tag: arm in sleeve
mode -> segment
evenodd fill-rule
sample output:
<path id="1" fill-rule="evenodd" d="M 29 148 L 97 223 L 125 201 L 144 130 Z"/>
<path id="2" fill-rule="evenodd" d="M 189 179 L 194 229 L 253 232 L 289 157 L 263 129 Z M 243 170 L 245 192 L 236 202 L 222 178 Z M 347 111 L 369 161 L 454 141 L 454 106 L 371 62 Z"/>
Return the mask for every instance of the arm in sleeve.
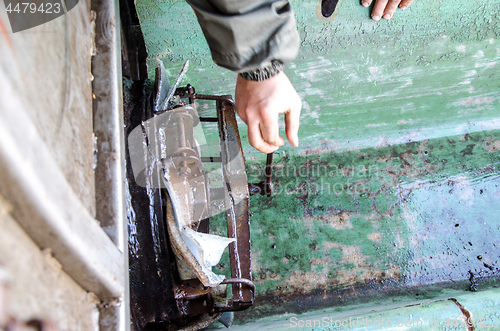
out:
<path id="1" fill-rule="evenodd" d="M 296 26 L 294 12 L 287 0 L 187 0 L 194 10 L 209 46 L 214 62 L 221 66 L 237 72 L 243 72 L 272 67 L 279 63 L 284 64 L 294 59 L 298 52 L 300 41 Z"/>

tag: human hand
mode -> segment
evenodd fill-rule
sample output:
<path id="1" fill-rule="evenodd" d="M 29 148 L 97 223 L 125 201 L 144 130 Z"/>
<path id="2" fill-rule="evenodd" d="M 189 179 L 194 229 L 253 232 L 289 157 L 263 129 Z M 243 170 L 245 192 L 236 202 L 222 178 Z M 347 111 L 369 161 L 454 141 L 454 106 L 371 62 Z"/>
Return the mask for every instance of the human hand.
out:
<path id="1" fill-rule="evenodd" d="M 298 147 L 298 138 L 299 120 L 301 108 L 301 100 L 291 83 L 283 71 L 280 73 L 270 78 L 260 82 L 247 80 L 238 75 L 236 86 L 235 96 L 236 110 L 240 117 L 248 126 L 248 139 L 250 144 L 258 150 L 264 153 L 272 153 L 285 143 L 283 138 L 279 136 L 279 126 L 278 122 L 280 113 L 285 113 L 285 129 L 287 137 L 292 146 Z"/>
<path id="2" fill-rule="evenodd" d="M 375 4 L 372 10 L 371 16 L 373 20 L 377 21 L 383 18 L 388 20 L 392 17 L 398 6 L 403 10 L 407 8 L 415 0 L 375 0 Z M 364 7 L 369 7 L 373 0 L 361 0 Z"/>

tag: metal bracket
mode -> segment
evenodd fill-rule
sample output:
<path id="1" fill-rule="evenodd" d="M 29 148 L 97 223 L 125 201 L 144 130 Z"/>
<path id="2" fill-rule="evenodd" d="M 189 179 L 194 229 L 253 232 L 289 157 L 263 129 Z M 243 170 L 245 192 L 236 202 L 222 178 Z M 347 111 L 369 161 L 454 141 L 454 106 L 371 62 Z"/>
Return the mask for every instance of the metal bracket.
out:
<path id="1" fill-rule="evenodd" d="M 200 122 L 217 122 L 219 127 L 219 134 L 221 150 L 221 158 L 213 160 L 203 160 L 207 162 L 222 162 L 223 179 L 226 184 L 224 188 L 225 194 L 226 215 L 228 230 L 228 237 L 236 239 L 230 246 L 231 279 L 226 279 L 225 283 L 232 284 L 232 305 L 217 311 L 233 311 L 246 309 L 254 303 L 255 286 L 251 281 L 250 235 L 249 216 L 249 187 L 246 174 L 246 168 L 235 113 L 235 104 L 230 96 L 216 96 L 196 94 L 194 87 L 188 84 L 185 88 L 177 88 L 176 93 L 181 98 L 189 99 L 190 105 L 197 100 L 216 100 L 217 118 L 206 118 L 200 117 Z"/>

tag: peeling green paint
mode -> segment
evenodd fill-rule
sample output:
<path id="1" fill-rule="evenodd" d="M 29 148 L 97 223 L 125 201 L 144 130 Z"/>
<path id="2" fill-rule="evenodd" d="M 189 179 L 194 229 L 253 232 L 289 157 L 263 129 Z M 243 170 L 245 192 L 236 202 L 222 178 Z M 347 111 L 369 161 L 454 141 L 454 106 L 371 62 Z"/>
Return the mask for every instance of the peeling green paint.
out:
<path id="1" fill-rule="evenodd" d="M 360 288 L 355 293 L 343 293 L 344 297 L 356 296 L 355 300 L 369 300 L 375 293 L 361 289 L 371 284 L 379 289 L 378 295 L 405 288 L 416 295 L 415 299 L 439 296 L 440 291 L 431 290 L 433 284 L 440 284 L 441 290 L 459 285 L 463 290 L 475 290 L 486 285 L 489 278 L 497 279 L 500 269 L 500 258 L 497 239 L 500 234 L 500 224 L 496 215 L 499 209 L 500 131 L 495 130 L 378 148 L 369 148 L 356 151 L 309 156 L 285 155 L 276 161 L 274 172 L 275 193 L 272 198 L 253 196 L 251 200 L 251 226 L 253 275 L 257 288 L 257 306 L 251 314 L 254 318 L 269 311 L 282 312 L 291 309 L 296 298 L 335 295 L 339 289 Z M 248 162 L 249 181 L 261 181 L 264 169 L 260 162 Z M 220 271 L 229 271 L 227 259 Z M 211 223 L 217 230 L 222 227 L 216 222 Z M 276 301 L 268 298 L 280 298 L 278 307 Z M 225 223 L 223 216 L 218 222 Z M 325 300 L 326 307 L 331 301 Z"/>
<path id="2" fill-rule="evenodd" d="M 368 10 L 355 1 L 344 1 L 335 20 L 319 20 L 316 14 L 317 1 L 292 2 L 302 40 L 302 47 L 298 58 L 285 70 L 304 101 L 299 136 L 301 145 L 297 151 L 288 146 L 282 149 L 295 153 L 310 154 L 396 144 L 491 129 L 500 127 L 499 113 L 500 109 L 500 2 L 486 0 L 462 2 L 452 1 L 444 3 L 427 0 L 420 0 L 404 11 L 399 10 L 390 21 L 375 22 L 369 19 Z M 149 53 L 149 63 L 153 64 L 156 57 L 163 59 L 172 76 L 176 76 L 185 58 L 191 59 L 191 68 L 182 82 L 192 84 L 199 92 L 209 94 L 232 94 L 234 90 L 235 74 L 213 64 L 205 41 L 194 14 L 187 4 L 181 1 L 158 4 L 143 0 L 138 0 L 137 5 Z M 241 129 L 247 157 L 263 160 L 263 156 L 246 144 L 246 127 L 242 124 Z"/>
<path id="3" fill-rule="evenodd" d="M 263 305 L 261 312 L 278 308 L 268 297 L 280 297 L 281 301 L 296 300 L 297 296 L 324 295 L 348 287 L 361 287 L 371 284 L 384 284 L 382 291 L 418 286 L 425 287 L 438 282 L 445 288 L 461 282 L 463 289 L 474 289 L 472 283 L 465 286 L 473 275 L 483 280 L 489 277 L 498 277 L 500 268 L 497 239 L 500 234 L 500 225 L 496 216 L 499 209 L 500 131 L 496 130 L 385 147 L 364 149 L 356 151 L 308 156 L 286 155 L 276 161 L 274 175 L 275 195 L 271 198 L 256 196 L 251 198 L 252 253 L 258 305 Z M 249 181 L 259 181 L 264 172 L 261 162 L 249 162 Z M 477 259 L 477 255 L 488 256 L 490 269 Z M 358 299 L 365 294 L 357 292 Z"/>

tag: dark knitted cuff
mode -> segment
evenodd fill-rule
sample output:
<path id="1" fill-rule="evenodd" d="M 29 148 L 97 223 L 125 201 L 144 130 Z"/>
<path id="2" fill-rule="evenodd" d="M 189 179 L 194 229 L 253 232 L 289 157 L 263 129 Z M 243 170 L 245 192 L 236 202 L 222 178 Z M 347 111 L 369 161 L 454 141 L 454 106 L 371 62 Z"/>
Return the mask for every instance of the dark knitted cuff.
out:
<path id="1" fill-rule="evenodd" d="M 244 79 L 252 81 L 262 81 L 270 78 L 278 74 L 284 69 L 284 65 L 281 61 L 277 60 L 272 60 L 271 65 L 264 68 L 260 68 L 244 72 L 239 73 Z"/>

